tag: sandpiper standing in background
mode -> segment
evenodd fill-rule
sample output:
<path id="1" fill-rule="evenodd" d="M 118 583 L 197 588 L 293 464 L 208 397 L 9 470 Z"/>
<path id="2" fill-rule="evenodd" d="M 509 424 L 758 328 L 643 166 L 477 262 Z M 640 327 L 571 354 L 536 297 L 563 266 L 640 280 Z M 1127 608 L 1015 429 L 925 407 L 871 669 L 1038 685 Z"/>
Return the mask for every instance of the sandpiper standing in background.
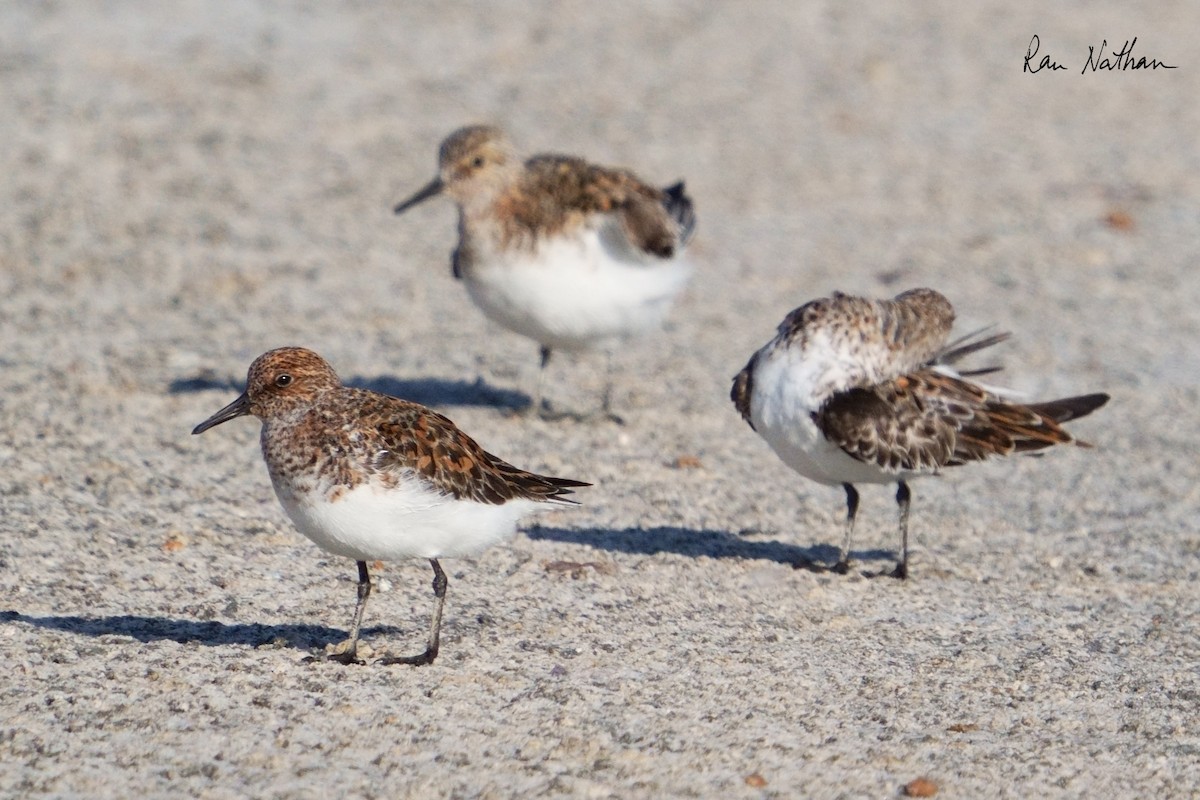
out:
<path id="1" fill-rule="evenodd" d="M 519 517 L 554 503 L 575 505 L 564 496 L 587 483 L 538 475 L 518 469 L 485 451 L 447 418 L 418 404 L 367 390 L 345 387 L 329 364 L 311 350 L 289 347 L 268 351 L 250 365 L 245 393 L 192 430 L 196 435 L 233 418 L 250 414 L 262 420 L 261 447 L 277 497 L 297 529 L 325 550 L 358 562 L 358 598 L 349 640 L 328 649 L 331 658 L 344 663 L 360 662 L 358 638 L 365 604 L 372 588 L 366 561 L 427 558 L 434 571 L 435 606 L 426 650 L 418 655 L 382 658 L 383 663 L 428 664 L 438 655 L 441 618 L 448 582 L 437 559 L 472 554 L 513 535 Z"/>
<path id="2" fill-rule="evenodd" d="M 658 328 L 690 276 L 690 268 L 680 255 L 696 227 L 693 207 L 682 182 L 660 189 L 646 183 L 628 171 L 597 166 L 575 157 L 541 154 L 522 161 L 503 132 L 492 126 L 468 126 L 451 133 L 440 145 L 438 175 L 429 184 L 394 208 L 397 215 L 442 192 L 455 201 L 459 211 L 459 242 L 452 255 L 453 276 L 463 280 L 474 303 L 493 321 L 540 344 L 541 365 L 531 410 L 541 414 L 542 380 L 553 350 L 577 352 Z M 603 412 L 611 417 L 609 385 L 604 395 Z"/>
<path id="3" fill-rule="evenodd" d="M 915 289 L 883 302 L 839 293 L 807 303 L 789 314 L 779 326 L 776 337 L 754 354 L 734 382 L 731 398 L 741 415 L 787 465 L 812 481 L 844 488 L 848 502 L 845 535 L 836 571 L 848 571 L 851 539 L 859 498 L 855 483 L 898 483 L 900 555 L 893 577 L 907 577 L 909 480 L 952 466 L 1069 443 L 1090 446 L 1071 437 L 1060 424 L 1088 414 L 1107 403 L 1107 394 L 1092 394 L 1033 404 L 1019 404 L 967 378 L 998 371 L 994 368 L 957 372 L 952 366 L 964 357 L 1008 338 L 1008 334 L 972 334 L 946 344 L 956 314 L 946 297 L 930 289 Z"/>

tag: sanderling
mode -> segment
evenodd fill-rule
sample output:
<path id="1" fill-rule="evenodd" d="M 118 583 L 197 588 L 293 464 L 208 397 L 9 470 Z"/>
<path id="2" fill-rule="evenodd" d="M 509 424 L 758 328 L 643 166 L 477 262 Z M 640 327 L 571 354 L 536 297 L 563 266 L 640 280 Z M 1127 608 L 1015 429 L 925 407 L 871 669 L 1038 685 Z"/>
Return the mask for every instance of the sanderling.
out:
<path id="1" fill-rule="evenodd" d="M 346 663 L 358 661 L 359 634 L 365 603 L 372 589 L 366 561 L 425 558 L 433 565 L 435 604 L 426 651 L 413 656 L 383 658 L 383 663 L 428 664 L 437 656 L 442 612 L 448 582 L 437 559 L 472 554 L 513 535 L 519 518 L 550 503 L 575 504 L 564 496 L 588 483 L 538 475 L 518 469 L 485 451 L 446 417 L 416 403 L 369 391 L 344 386 L 328 363 L 311 350 L 289 347 L 268 351 L 250 365 L 245 393 L 192 430 L 194 435 L 247 413 L 261 419 L 261 448 L 278 499 L 297 528 L 323 549 L 358 562 L 358 598 L 349 639 L 329 649 L 333 659 Z"/>
<path id="2" fill-rule="evenodd" d="M 998 367 L 958 372 L 952 366 L 964 357 L 1007 339 L 1009 334 L 980 331 L 947 343 L 955 315 L 949 300 L 932 289 L 914 289 L 882 302 L 839 293 L 809 302 L 790 313 L 779 326 L 775 338 L 758 350 L 734 380 L 731 398 L 741 415 L 787 465 L 807 478 L 829 486 L 842 485 L 848 498 L 845 536 L 836 571 L 846 572 L 859 497 L 854 483 L 898 483 L 900 555 L 893 577 L 907 576 L 908 546 L 909 480 L 961 464 L 1068 443 L 1089 447 L 1068 434 L 1060 424 L 1089 414 L 1109 401 L 1107 394 L 1092 394 L 1033 404 L 1019 404 L 990 388 L 966 379 L 997 371 Z"/>
<path id="3" fill-rule="evenodd" d="M 541 414 L 542 379 L 553 350 L 576 352 L 659 327 L 689 277 L 690 268 L 680 255 L 696 227 L 693 207 L 682 182 L 660 189 L 647 184 L 629 171 L 593 165 L 579 158 L 559 155 L 536 155 L 522 162 L 501 130 L 490 126 L 468 126 L 455 131 L 440 144 L 438 177 L 394 208 L 397 215 L 442 192 L 455 201 L 459 211 L 459 242 L 452 255 L 453 276 L 463 280 L 474 303 L 493 321 L 540 344 L 541 364 L 531 410 Z M 609 412 L 610 386 L 604 396 L 604 413 Z"/>

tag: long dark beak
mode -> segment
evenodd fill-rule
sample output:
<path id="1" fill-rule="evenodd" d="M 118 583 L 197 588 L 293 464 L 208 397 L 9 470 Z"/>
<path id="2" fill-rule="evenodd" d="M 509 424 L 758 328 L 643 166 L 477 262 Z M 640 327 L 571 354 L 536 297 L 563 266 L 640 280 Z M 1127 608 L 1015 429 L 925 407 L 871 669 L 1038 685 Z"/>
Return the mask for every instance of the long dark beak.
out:
<path id="1" fill-rule="evenodd" d="M 444 184 L 440 177 L 436 177 L 411 197 L 397 205 L 394 210 L 394 214 L 400 214 L 412 207 L 441 193 L 444 188 Z"/>
<path id="2" fill-rule="evenodd" d="M 213 427 L 240 416 L 248 414 L 250 408 L 249 399 L 247 393 L 242 393 L 239 397 L 193 429 L 192 435 L 200 434 Z"/>

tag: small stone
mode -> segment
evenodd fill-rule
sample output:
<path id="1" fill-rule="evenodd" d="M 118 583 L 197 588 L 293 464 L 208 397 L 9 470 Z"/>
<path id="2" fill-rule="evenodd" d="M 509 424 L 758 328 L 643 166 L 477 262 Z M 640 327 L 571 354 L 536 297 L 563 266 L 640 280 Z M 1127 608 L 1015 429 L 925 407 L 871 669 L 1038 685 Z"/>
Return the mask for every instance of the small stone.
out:
<path id="1" fill-rule="evenodd" d="M 176 531 L 172 531 L 168 536 L 162 545 L 162 549 L 167 552 L 176 552 L 186 547 L 189 542 L 188 538 L 182 532 Z"/>
<path id="2" fill-rule="evenodd" d="M 933 782 L 927 778 L 923 777 L 919 777 L 911 781 L 903 787 L 903 792 L 904 796 L 911 797 L 932 797 L 936 795 L 939 787 Z"/>
<path id="3" fill-rule="evenodd" d="M 1130 232 L 1137 226 L 1132 215 L 1123 209 L 1113 209 L 1108 212 L 1103 219 L 1104 223 L 1111 229 L 1122 232 Z"/>

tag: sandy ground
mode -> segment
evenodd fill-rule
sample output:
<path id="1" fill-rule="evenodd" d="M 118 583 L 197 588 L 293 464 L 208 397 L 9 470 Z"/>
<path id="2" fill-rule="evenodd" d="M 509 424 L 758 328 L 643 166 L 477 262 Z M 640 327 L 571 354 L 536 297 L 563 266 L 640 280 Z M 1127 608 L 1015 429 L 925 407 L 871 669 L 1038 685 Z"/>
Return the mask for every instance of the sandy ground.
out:
<path id="1" fill-rule="evenodd" d="M 3 4 L 0 33 L 0 795 L 79 797 L 890 797 L 923 775 L 946 797 L 1194 796 L 1200 783 L 1198 633 L 1200 306 L 1200 4 L 1162 2 L 1135 14 L 1122 3 L 918 3 L 905 15 L 844 11 L 840 3 L 611 2 L 158 4 L 82 1 Z M 287 343 L 318 349 L 351 381 L 435 405 L 496 453 L 525 467 L 594 481 L 579 509 L 542 515 L 507 545 L 447 565 L 451 581 L 441 660 L 422 669 L 303 663 L 310 649 L 345 636 L 354 602 L 353 564 L 325 555 L 291 528 L 272 495 L 249 419 L 192 438 L 190 428 L 234 397 L 254 355 Z M 728 382 L 791 307 L 837 288 L 886 296 L 920 284 L 940 288 L 957 305 L 962 330 L 994 322 L 1018 334 L 999 351 L 1008 384 L 1037 397 L 1106 390 L 1112 404 L 1074 429 L 1098 447 L 975 468 L 915 484 L 913 578 L 905 583 L 865 575 L 890 566 L 896 526 L 890 489 L 865 487 L 853 576 L 793 568 L 836 555 L 843 496 L 792 475 L 731 409 Z M 390 206 L 432 177 L 438 140 L 470 121 L 499 121 L 525 149 L 572 151 L 664 182 L 686 177 L 699 211 L 695 280 L 664 333 L 622 349 L 614 364 L 626 425 L 533 421 L 513 416 L 534 378 L 535 346 L 486 323 L 448 272 L 454 211 L 443 202 L 394 218 Z M 367 614 L 368 640 L 404 649 L 421 645 L 430 607 L 427 564 L 387 564 Z M 554 362 L 553 399 L 580 408 L 599 398 L 602 357 Z M 1179 69 L 1080 74 L 1089 48 L 1138 36 L 1136 53 Z M 1032 34 L 1065 71 L 1021 74 Z"/>

